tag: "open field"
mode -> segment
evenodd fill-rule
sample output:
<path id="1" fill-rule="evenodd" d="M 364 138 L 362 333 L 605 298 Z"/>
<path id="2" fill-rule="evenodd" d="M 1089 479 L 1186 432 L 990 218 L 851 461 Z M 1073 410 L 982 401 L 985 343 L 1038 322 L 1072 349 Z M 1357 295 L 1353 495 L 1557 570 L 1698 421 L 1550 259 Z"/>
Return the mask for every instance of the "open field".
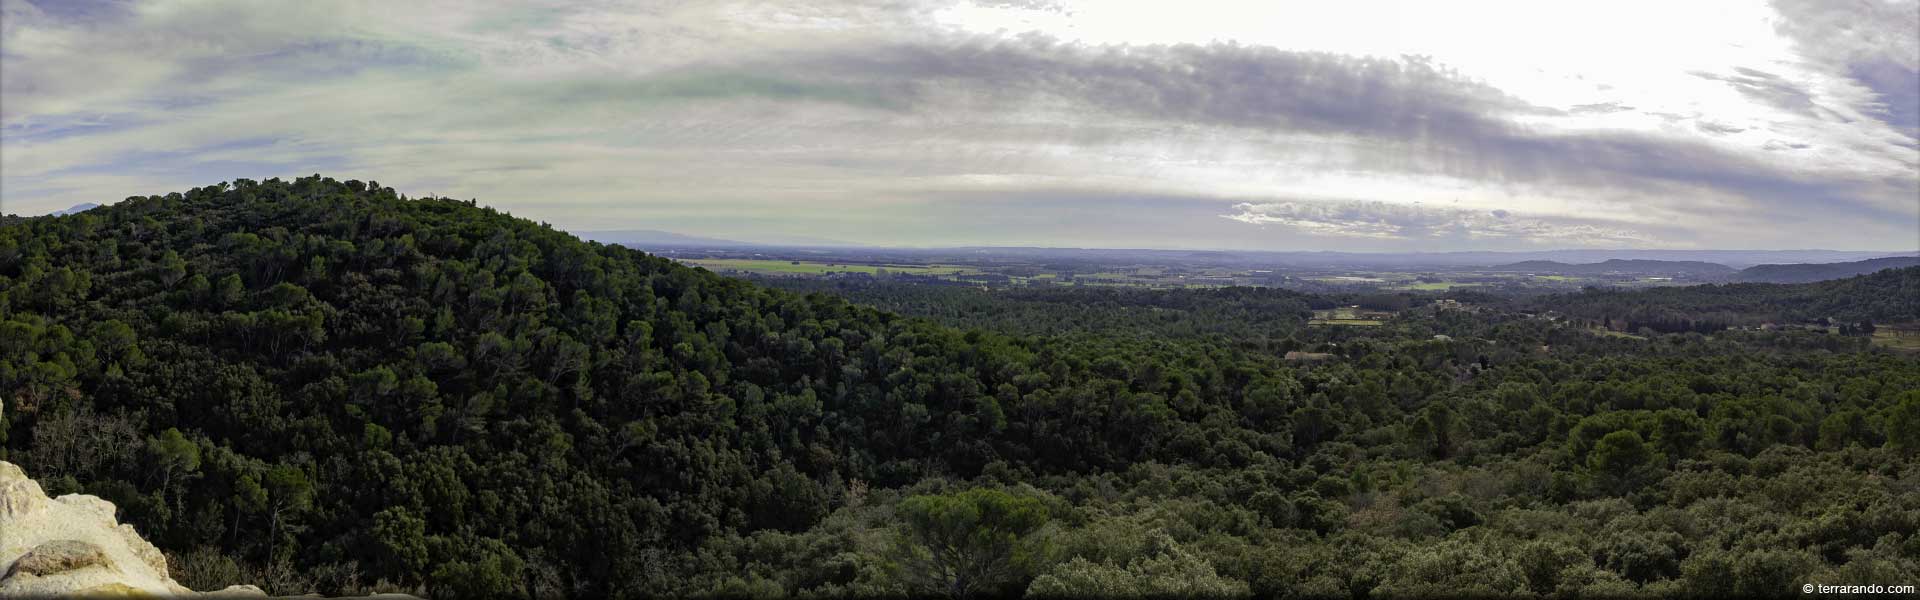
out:
<path id="1" fill-rule="evenodd" d="M 1589 329 L 1594 334 L 1607 337 L 1616 337 L 1643 340 L 1647 338 L 1641 336 L 1612 330 L 1600 327 L 1594 327 Z"/>
<path id="2" fill-rule="evenodd" d="M 1454 282 L 1445 281 L 1441 282 L 1417 282 L 1406 284 L 1387 286 L 1387 289 L 1391 289 L 1421 291 L 1444 291 L 1459 287 L 1473 287 L 1483 285 L 1479 283 L 1459 282 Z"/>
<path id="3" fill-rule="evenodd" d="M 1920 352 L 1920 329 L 1913 326 L 1902 327 L 1882 326 L 1874 331 L 1872 338 L 1872 343 L 1877 346 L 1899 350 Z"/>
<path id="4" fill-rule="evenodd" d="M 1369 326 L 1378 326 L 1384 324 L 1387 314 L 1374 311 L 1367 311 L 1350 307 L 1342 307 L 1333 309 L 1317 310 L 1313 311 L 1313 318 L 1309 321 L 1309 325 Z"/>
<path id="5" fill-rule="evenodd" d="M 1198 289 L 1224 287 L 1226 284 L 1210 284 L 1145 280 L 1126 278 L 1106 278 L 1081 276 L 1076 278 L 1070 285 L 1112 287 L 1167 289 Z M 1055 279 L 1051 280 L 1038 278 L 1034 278 L 1027 283 L 1042 285 L 1047 285 L 1051 283 L 1065 283 Z"/>
<path id="6" fill-rule="evenodd" d="M 1326 276 L 1306 277 L 1310 280 L 1331 283 L 1340 283 L 1345 284 L 1364 283 L 1375 284 L 1384 282 L 1384 279 L 1377 277 L 1354 276 L 1348 275 L 1339 275 L 1335 276 Z"/>
<path id="7" fill-rule="evenodd" d="M 977 287 L 1086 286 L 1167 289 L 1211 288 L 1232 286 L 1277 287 L 1320 293 L 1369 292 L 1440 294 L 1474 291 L 1495 294 L 1514 292 L 1571 291 L 1586 287 L 1648 288 L 1699 282 L 1680 274 L 1672 277 L 1609 273 L 1592 275 L 1532 273 L 1454 266 L 1396 266 L 1328 265 L 1297 267 L 1252 263 L 1232 255 L 1218 257 L 1207 254 L 1118 254 L 1089 251 L 1070 252 L 1044 249 L 1028 251 L 964 249 L 937 250 L 840 248 L 754 249 L 677 249 L 660 252 L 683 263 L 732 274 L 813 277 L 859 274 L 879 275 L 880 270 L 904 276 L 944 279 Z"/>

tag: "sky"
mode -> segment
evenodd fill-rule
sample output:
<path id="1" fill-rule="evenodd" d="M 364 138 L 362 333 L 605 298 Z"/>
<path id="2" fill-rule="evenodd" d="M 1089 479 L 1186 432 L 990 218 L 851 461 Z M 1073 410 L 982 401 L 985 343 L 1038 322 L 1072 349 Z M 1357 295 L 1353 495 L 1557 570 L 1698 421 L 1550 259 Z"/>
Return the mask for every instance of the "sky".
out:
<path id="1" fill-rule="evenodd" d="M 1588 248 L 1920 250 L 1920 0 L 1282 1 L 857 0 L 561 1 L 0 0 L 0 212 L 28 215 L 229 181 L 315 174 L 377 182 L 409 195 L 467 198 L 570 231 L 650 229 L 741 240 L 819 239 L 868 244 L 1384 251 L 1521 250 Z"/>

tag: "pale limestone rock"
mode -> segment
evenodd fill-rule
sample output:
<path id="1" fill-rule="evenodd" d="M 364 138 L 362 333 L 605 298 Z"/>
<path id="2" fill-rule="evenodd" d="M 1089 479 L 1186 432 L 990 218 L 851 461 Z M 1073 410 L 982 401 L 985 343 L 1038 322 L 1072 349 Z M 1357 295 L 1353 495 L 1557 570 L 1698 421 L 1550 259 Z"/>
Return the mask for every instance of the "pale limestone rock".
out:
<path id="1" fill-rule="evenodd" d="M 55 501 L 79 511 L 92 515 L 97 519 L 111 521 L 115 519 L 117 508 L 110 502 L 94 496 L 75 494 L 68 494 L 56 498 Z"/>
<path id="2" fill-rule="evenodd" d="M 250 585 L 234 585 L 217 591 L 206 592 L 203 596 L 215 598 L 245 598 L 266 597 L 267 595 L 261 588 Z"/>
<path id="3" fill-rule="evenodd" d="M 92 496 L 68 495 L 49 501 L 41 487 L 14 465 L 0 461 L 0 574 L 0 597 L 39 597 L 79 592 L 84 594 L 131 593 L 164 596 L 193 593 L 167 577 L 164 557 L 129 526 L 116 523 L 113 504 Z"/>
<path id="4" fill-rule="evenodd" d="M 0 462 L 0 521 L 23 517 L 39 510 L 47 503 L 47 499 L 41 487 L 34 481 L 26 477 L 20 468 L 10 463 Z"/>
<path id="5" fill-rule="evenodd" d="M 23 574 L 39 576 L 52 575 L 105 564 L 107 559 L 103 549 L 93 544 L 74 540 L 58 540 L 39 545 L 17 559 L 6 573 L 6 578 Z"/>
<path id="6" fill-rule="evenodd" d="M 119 524 L 117 530 L 131 551 L 155 572 L 163 574 L 170 573 L 165 555 L 157 548 L 140 536 L 132 526 L 127 524 Z"/>
<path id="7" fill-rule="evenodd" d="M 117 523 L 115 505 L 94 496 L 71 494 L 49 500 L 43 489 L 17 466 L 0 460 L 0 599 L 60 597 L 163 597 L 266 598 L 264 590 L 248 584 L 202 593 L 183 587 L 169 577 L 166 556 L 138 534 L 131 525 Z M 408 599 L 413 596 L 381 594 L 374 598 Z"/>

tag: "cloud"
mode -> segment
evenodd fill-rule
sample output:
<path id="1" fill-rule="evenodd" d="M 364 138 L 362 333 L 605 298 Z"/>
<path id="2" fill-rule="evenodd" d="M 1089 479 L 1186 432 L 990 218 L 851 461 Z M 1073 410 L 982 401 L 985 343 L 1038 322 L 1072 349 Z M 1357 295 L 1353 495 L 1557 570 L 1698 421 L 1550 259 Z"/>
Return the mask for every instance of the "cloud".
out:
<path id="1" fill-rule="evenodd" d="M 1735 134 L 1746 131 L 1746 129 L 1725 124 L 1702 120 L 1695 123 L 1695 127 L 1699 130 L 1703 132 L 1720 135 Z"/>
<path id="2" fill-rule="evenodd" d="M 1867 112 L 1880 116 L 1883 122 L 1913 138 L 1920 139 L 1920 70 L 1883 59 L 1872 59 L 1847 65 L 1847 73 L 1853 79 L 1873 91 L 1876 96 L 1875 101 L 1867 106 Z"/>
<path id="3" fill-rule="evenodd" d="M 1814 0 L 1775 0 L 1772 5 L 1782 16 L 1776 28 L 1794 41 L 1808 61 L 1859 87 L 1854 94 L 1863 108 L 1909 138 L 1920 139 L 1920 0 L 1865 0 L 1841 2 Z"/>
<path id="4" fill-rule="evenodd" d="M 1476 240 L 1515 240 L 1550 246 L 1623 246 L 1648 242 L 1651 238 L 1633 230 L 1611 225 L 1556 219 L 1520 216 L 1504 209 L 1486 211 L 1428 207 L 1371 201 L 1341 200 L 1248 202 L 1233 205 L 1235 212 L 1221 217 L 1253 225 L 1278 225 L 1310 233 L 1348 237 L 1445 241 Z"/>
<path id="5" fill-rule="evenodd" d="M 1614 113 L 1634 110 L 1633 107 L 1623 105 L 1617 102 L 1608 102 L 1604 103 L 1583 104 L 1574 106 L 1569 111 L 1576 114 L 1607 113 Z"/>
<path id="6" fill-rule="evenodd" d="M 910 81 L 926 103 L 937 99 L 942 88 L 963 99 L 985 94 L 996 107 L 1053 100 L 1096 108 L 1122 118 L 1242 128 L 1281 134 L 1314 134 L 1358 138 L 1366 147 L 1346 168 L 1427 173 L 1487 181 L 1545 182 L 1662 192 L 1697 190 L 1746 198 L 1752 209 L 1787 216 L 1810 210 L 1845 210 L 1876 218 L 1903 217 L 1915 208 L 1907 187 L 1847 174 L 1810 173 L 1692 137 L 1663 133 L 1563 130 L 1521 125 L 1522 118 L 1551 118 L 1555 111 L 1531 105 L 1420 59 L 1374 59 L 1223 44 L 1140 47 L 1091 47 L 1032 37 L 1012 40 L 968 40 L 864 50 L 856 55 L 827 54 L 792 58 L 792 66 L 768 68 Z M 1733 80 L 1749 97 L 1809 115 L 1813 105 L 1807 94 L 1776 76 L 1745 68 Z M 1890 173 L 1911 172 L 1920 162 L 1896 155 L 1878 169 Z M 1706 124 L 1703 129 L 1734 132 L 1729 126 Z"/>
<path id="7" fill-rule="evenodd" d="M 1671 96 L 1567 76 L 1568 87 L 1515 85 L 1478 65 L 1396 53 L 1355 53 L 1235 41 L 1099 44 L 1013 29 L 965 29 L 942 21 L 942 11 L 970 5 L 1065 22 L 1116 8 L 1065 1 L 963 3 L 958 0 L 838 0 L 803 3 L 699 2 L 300 3 L 179 0 L 71 4 L 0 0 L 0 198 L 7 212 L 34 212 L 217 181 L 326 172 L 421 192 L 470 197 L 567 227 L 680 228 L 727 238 L 800 233 L 871 242 L 908 230 L 954 243 L 1045 242 L 1050 236 L 1085 245 L 1210 244 L 1230 233 L 1238 245 L 1435 243 L 1448 248 L 1503 243 L 1615 244 L 1636 235 L 1652 244 L 1910 246 L 1920 210 L 1920 155 L 1899 128 L 1917 109 L 1898 95 L 1914 61 L 1876 46 L 1835 42 L 1806 50 L 1816 69 L 1765 54 L 1722 61 L 1675 61 L 1672 81 L 1712 103 L 1674 106 Z M 1897 43 L 1900 32 L 1813 4 L 1814 22 L 1876 28 Z M 1221 212 L 1300 223 L 1263 229 L 1220 219 Z M 1784 34 L 1803 46 L 1838 35 L 1796 30 Z M 1553 23 L 1538 23 L 1542 50 L 1552 54 Z M 1160 233 L 1150 225 L 1174 220 L 1182 226 Z M 1276 232 L 1320 228 L 1306 238 Z"/>
<path id="8" fill-rule="evenodd" d="M 1920 69 L 1920 28 L 1913 27 L 1920 19 L 1920 2 L 1913 0 L 1857 0 L 1836 2 L 1828 0 L 1773 0 L 1771 4 L 1783 17 L 1776 22 L 1776 28 L 1799 44 L 1804 55 L 1816 60 L 1849 63 L 1876 59 L 1885 60 L 1910 69 Z"/>
<path id="9" fill-rule="evenodd" d="M 1742 94 L 1786 111 L 1808 116 L 1816 116 L 1812 95 L 1808 91 L 1777 75 L 1749 68 L 1739 67 L 1734 75 L 1718 75 L 1710 73 L 1695 73 L 1701 78 L 1725 82 Z"/>
<path id="10" fill-rule="evenodd" d="M 1057 2 L 1050 0 L 975 0 L 975 4 L 987 7 L 1006 8 L 1061 13 L 1066 13 L 1070 12 L 1066 7 Z"/>
<path id="11" fill-rule="evenodd" d="M 1030 101 L 1040 97 L 1087 105 L 1129 116 L 1169 121 L 1307 132 L 1374 136 L 1415 141 L 1471 137 L 1491 127 L 1484 114 L 1542 112 L 1485 85 L 1470 81 L 1428 61 L 1417 59 L 1379 59 L 1226 44 L 1098 47 L 1067 43 L 1039 36 L 1005 39 L 975 36 L 782 58 L 759 68 L 907 82 L 931 96 L 942 91 L 1001 103 Z"/>

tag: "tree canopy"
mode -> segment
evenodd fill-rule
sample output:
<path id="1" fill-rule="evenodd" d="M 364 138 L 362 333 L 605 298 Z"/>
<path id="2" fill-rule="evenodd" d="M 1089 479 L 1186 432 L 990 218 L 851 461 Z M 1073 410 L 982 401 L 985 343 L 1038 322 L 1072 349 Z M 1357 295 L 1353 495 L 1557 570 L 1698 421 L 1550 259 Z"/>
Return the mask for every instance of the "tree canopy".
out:
<path id="1" fill-rule="evenodd" d="M 992 292 L 914 288 L 777 290 L 573 236 L 466 201 L 405 197 L 376 183 L 313 178 L 220 184 L 53 218 L 8 218 L 0 228 L 0 450 L 55 493 L 85 492 L 108 498 L 196 584 L 259 583 L 284 593 L 409 589 L 450 596 L 596 597 L 1073 593 L 1096 580 L 1117 593 L 1347 597 L 1453 594 L 1798 594 L 1794 581 L 1918 581 L 1920 359 L 1867 345 L 1862 337 L 1685 330 L 1638 339 L 1532 314 L 1535 305 L 1452 310 L 1401 296 L 1381 327 L 1308 327 L 1308 310 L 1337 300 L 1279 290 Z M 1710 313 L 1917 321 L 1910 269 L 1821 284 L 1759 288 L 1757 305 L 1721 288 L 1628 294 L 1602 291 L 1528 301 L 1574 316 L 1591 307 L 1682 299 Z M 1878 295 L 1846 305 L 1822 303 L 1867 291 Z M 1294 350 L 1326 355 L 1323 361 L 1288 360 Z"/>

